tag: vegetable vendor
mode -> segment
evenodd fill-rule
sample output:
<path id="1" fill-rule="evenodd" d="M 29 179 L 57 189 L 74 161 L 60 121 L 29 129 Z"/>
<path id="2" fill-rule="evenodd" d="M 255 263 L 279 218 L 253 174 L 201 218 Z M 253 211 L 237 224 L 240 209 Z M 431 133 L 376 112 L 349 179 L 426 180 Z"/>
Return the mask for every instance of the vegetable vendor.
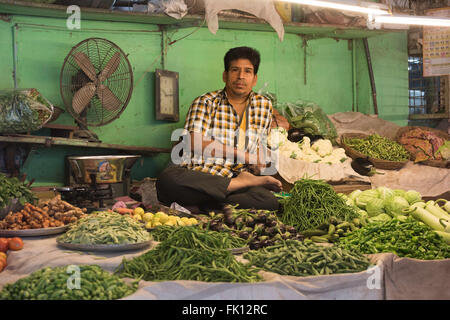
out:
<path id="1" fill-rule="evenodd" d="M 196 98 L 189 109 L 181 135 L 181 142 L 174 146 L 171 157 L 172 162 L 159 176 L 156 183 L 158 200 L 167 206 L 174 202 L 187 208 L 196 207 L 201 210 L 220 209 L 225 204 L 239 204 L 239 208 L 250 208 L 270 210 L 278 210 L 278 201 L 271 191 L 281 191 L 282 185 L 280 181 L 271 176 L 277 172 L 266 144 L 272 121 L 273 109 L 271 101 L 264 96 L 256 93 L 252 90 L 257 81 L 257 74 L 260 62 L 260 55 L 257 50 L 247 47 L 237 47 L 229 50 L 224 57 L 224 65 L 223 80 L 226 84 L 224 89 L 209 92 Z"/>

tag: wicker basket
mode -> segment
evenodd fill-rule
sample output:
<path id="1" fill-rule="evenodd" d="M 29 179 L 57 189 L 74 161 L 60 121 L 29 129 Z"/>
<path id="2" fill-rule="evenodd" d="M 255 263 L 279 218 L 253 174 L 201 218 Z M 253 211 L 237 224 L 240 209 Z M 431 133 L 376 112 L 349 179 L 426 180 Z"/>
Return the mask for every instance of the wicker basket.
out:
<path id="1" fill-rule="evenodd" d="M 404 126 L 406 127 L 401 127 L 397 132 L 395 138 L 395 139 L 399 144 L 400 137 L 405 133 L 411 130 L 416 129 L 420 129 L 424 130 L 429 131 L 437 135 L 437 136 L 446 140 L 450 140 L 450 135 L 443 131 L 432 128 L 420 126 Z M 450 168 L 450 161 L 448 160 L 437 160 L 431 159 L 433 160 L 429 160 L 418 162 L 421 164 L 435 167 Z M 415 162 L 415 156 L 411 154 L 411 160 Z"/>
<path id="2" fill-rule="evenodd" d="M 367 159 L 373 163 L 376 168 L 388 170 L 396 170 L 401 168 L 405 166 L 408 162 L 408 160 L 404 161 L 392 161 L 373 158 L 367 156 L 355 150 L 344 143 L 343 142 L 343 138 L 351 138 L 349 139 L 358 138 L 365 138 L 369 136 L 364 134 L 358 133 L 345 133 L 340 136 L 340 143 L 341 147 L 345 150 L 347 155 L 353 159 L 360 158 Z"/>

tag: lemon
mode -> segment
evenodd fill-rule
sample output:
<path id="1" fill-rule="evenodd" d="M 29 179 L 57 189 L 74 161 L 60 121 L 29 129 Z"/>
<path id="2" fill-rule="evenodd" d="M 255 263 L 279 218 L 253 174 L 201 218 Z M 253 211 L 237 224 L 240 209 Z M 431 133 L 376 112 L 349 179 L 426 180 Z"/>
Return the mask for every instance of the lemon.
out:
<path id="1" fill-rule="evenodd" d="M 145 212 L 143 208 L 140 207 L 136 207 L 133 212 L 134 215 L 142 215 L 140 216 L 144 215 Z"/>
<path id="2" fill-rule="evenodd" d="M 151 220 L 153 224 L 157 222 L 159 223 L 160 222 L 160 218 L 155 216 L 154 216 L 152 220 Z"/>
<path id="3" fill-rule="evenodd" d="M 161 211 L 157 212 L 153 215 L 156 217 L 160 218 L 162 216 L 166 216 L 166 213 L 165 213 Z"/>
<path id="4" fill-rule="evenodd" d="M 151 212 L 146 212 L 148 213 L 144 213 L 143 217 L 142 217 L 145 222 L 147 222 L 152 221 L 152 220 L 154 216 Z"/>
<path id="5" fill-rule="evenodd" d="M 169 220 L 170 221 L 166 221 L 164 224 L 164 225 L 169 226 L 175 226 L 176 224 L 176 222 Z"/>
<path id="6" fill-rule="evenodd" d="M 132 218 L 138 221 L 141 221 L 142 219 L 141 215 L 137 214 L 136 214 L 132 216 Z"/>
<path id="7" fill-rule="evenodd" d="M 153 223 L 153 227 L 161 226 L 163 224 L 160 222 L 155 222 L 157 223 Z"/>
<path id="8" fill-rule="evenodd" d="M 178 226 L 186 226 L 185 222 L 181 220 L 177 221 Z"/>
<path id="9" fill-rule="evenodd" d="M 166 223 L 169 219 L 170 218 L 166 215 L 161 215 L 160 217 L 160 221 L 162 224 Z"/>
<path id="10" fill-rule="evenodd" d="M 149 229 L 153 227 L 151 220 L 150 222 L 147 222 L 145 226 L 146 229 Z"/>
<path id="11" fill-rule="evenodd" d="M 195 225 L 199 223 L 198 222 L 197 219 L 193 218 L 189 218 L 189 220 L 191 224 L 191 225 Z"/>

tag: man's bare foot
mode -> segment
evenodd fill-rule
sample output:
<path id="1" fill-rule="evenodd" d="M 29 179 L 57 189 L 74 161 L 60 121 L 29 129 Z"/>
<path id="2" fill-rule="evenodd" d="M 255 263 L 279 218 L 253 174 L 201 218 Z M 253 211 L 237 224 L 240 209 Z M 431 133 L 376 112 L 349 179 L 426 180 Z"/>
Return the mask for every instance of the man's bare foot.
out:
<path id="1" fill-rule="evenodd" d="M 233 192 L 245 188 L 255 186 L 261 186 L 276 192 L 281 191 L 282 185 L 280 181 L 270 176 L 256 176 L 246 171 L 240 173 L 236 178 L 232 178 L 227 190 L 229 192 Z"/>

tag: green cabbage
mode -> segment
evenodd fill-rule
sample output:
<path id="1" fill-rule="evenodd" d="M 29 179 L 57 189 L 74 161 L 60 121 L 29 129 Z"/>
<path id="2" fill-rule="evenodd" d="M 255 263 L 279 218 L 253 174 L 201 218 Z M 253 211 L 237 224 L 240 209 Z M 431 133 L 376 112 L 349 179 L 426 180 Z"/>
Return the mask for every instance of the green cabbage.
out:
<path id="1" fill-rule="evenodd" d="M 421 201 L 421 195 L 419 192 L 412 190 L 408 190 L 405 194 L 404 198 L 408 201 L 410 205 Z"/>
<path id="2" fill-rule="evenodd" d="M 366 209 L 366 206 L 368 202 L 374 199 L 376 199 L 378 198 L 378 194 L 377 190 L 373 189 L 369 189 L 369 190 L 362 191 L 356 198 L 355 202 L 358 207 L 362 209 Z"/>
<path id="3" fill-rule="evenodd" d="M 349 198 L 355 201 L 355 200 L 360 193 L 361 195 L 362 191 L 358 189 L 356 190 L 355 190 L 348 195 Z"/>
<path id="4" fill-rule="evenodd" d="M 384 202 L 382 199 L 374 198 L 367 203 L 366 208 L 367 214 L 371 217 L 377 216 L 378 215 L 382 213 L 385 213 L 384 208 Z"/>
<path id="5" fill-rule="evenodd" d="M 401 189 L 394 189 L 393 192 L 395 196 L 400 196 L 404 198 L 406 191 Z"/>
<path id="6" fill-rule="evenodd" d="M 409 208 L 409 202 L 404 198 L 400 196 L 393 196 L 385 201 L 385 209 L 388 214 L 392 216 L 400 215 L 404 215 L 405 213 L 401 210 L 408 208 Z"/>
<path id="7" fill-rule="evenodd" d="M 390 221 L 391 219 L 391 217 L 385 213 L 382 213 L 382 214 L 372 217 L 368 219 L 368 222 L 372 223 L 375 222 L 383 222 Z"/>
<path id="8" fill-rule="evenodd" d="M 387 200 L 385 199 L 389 198 L 394 195 L 394 192 L 390 189 L 386 187 L 379 187 L 376 189 L 378 192 L 378 197 L 383 200 Z"/>

